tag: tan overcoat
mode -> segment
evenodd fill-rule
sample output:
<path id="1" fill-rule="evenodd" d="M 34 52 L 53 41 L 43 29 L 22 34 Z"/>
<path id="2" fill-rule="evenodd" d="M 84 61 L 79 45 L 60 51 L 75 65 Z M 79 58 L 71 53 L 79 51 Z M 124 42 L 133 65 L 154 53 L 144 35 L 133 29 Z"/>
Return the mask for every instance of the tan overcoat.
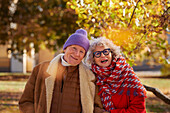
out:
<path id="1" fill-rule="evenodd" d="M 51 62 L 44 62 L 38 65 L 34 68 L 32 73 L 26 85 L 23 93 L 19 101 L 19 108 L 21 113 L 50 113 L 50 109 L 53 95 L 53 91 L 55 79 L 58 72 L 57 70 L 58 64 L 60 59 L 63 54 L 60 54 L 54 58 Z M 95 87 L 95 83 L 94 85 L 95 78 L 94 74 L 90 71 L 88 67 L 86 66 L 81 62 L 79 65 L 80 86 L 80 90 L 82 109 L 83 113 L 93 113 L 94 109 L 94 105 Z"/>

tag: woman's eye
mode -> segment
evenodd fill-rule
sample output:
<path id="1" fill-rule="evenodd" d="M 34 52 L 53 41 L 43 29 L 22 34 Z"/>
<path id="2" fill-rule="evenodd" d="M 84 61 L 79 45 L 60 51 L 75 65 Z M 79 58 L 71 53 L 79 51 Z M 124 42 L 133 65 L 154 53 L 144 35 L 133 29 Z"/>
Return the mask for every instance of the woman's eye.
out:
<path id="1" fill-rule="evenodd" d="M 96 55 L 100 55 L 100 52 L 97 52 Z"/>
<path id="2" fill-rule="evenodd" d="M 108 50 L 104 50 L 104 53 L 108 53 L 109 51 Z"/>

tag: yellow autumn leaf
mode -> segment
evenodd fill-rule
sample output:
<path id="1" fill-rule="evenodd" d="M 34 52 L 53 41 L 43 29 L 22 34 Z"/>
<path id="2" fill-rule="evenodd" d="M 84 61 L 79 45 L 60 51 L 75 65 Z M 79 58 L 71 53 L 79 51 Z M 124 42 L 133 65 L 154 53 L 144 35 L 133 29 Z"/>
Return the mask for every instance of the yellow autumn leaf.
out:
<path id="1" fill-rule="evenodd" d="M 89 34 L 93 34 L 94 32 L 95 31 L 93 27 L 91 27 L 89 32 L 91 33 Z"/>
<path id="2" fill-rule="evenodd" d="M 84 0 L 85 3 L 88 4 L 93 2 L 93 0 Z"/>

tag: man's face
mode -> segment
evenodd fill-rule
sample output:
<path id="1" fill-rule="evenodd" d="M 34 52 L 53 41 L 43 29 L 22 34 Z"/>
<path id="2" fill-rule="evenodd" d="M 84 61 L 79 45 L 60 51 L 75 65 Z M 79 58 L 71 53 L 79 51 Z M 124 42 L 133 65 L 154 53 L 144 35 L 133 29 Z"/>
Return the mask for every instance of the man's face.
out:
<path id="1" fill-rule="evenodd" d="M 72 46 L 68 46 L 64 51 L 65 52 L 64 59 L 64 60 L 68 61 L 66 62 L 72 65 L 77 65 L 81 62 L 85 55 L 85 49 L 82 47 L 78 45 L 70 45 Z"/>

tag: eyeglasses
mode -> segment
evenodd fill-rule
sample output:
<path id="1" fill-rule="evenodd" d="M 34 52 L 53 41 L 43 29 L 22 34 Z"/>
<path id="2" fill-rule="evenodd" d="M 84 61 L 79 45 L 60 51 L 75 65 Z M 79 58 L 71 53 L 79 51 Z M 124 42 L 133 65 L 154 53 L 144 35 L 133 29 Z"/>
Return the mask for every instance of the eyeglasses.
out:
<path id="1" fill-rule="evenodd" d="M 99 58 L 101 55 L 102 52 L 105 56 L 109 54 L 110 52 L 110 48 L 106 49 L 102 50 L 104 51 L 97 51 L 93 53 L 93 57 L 96 56 L 94 57 Z"/>

